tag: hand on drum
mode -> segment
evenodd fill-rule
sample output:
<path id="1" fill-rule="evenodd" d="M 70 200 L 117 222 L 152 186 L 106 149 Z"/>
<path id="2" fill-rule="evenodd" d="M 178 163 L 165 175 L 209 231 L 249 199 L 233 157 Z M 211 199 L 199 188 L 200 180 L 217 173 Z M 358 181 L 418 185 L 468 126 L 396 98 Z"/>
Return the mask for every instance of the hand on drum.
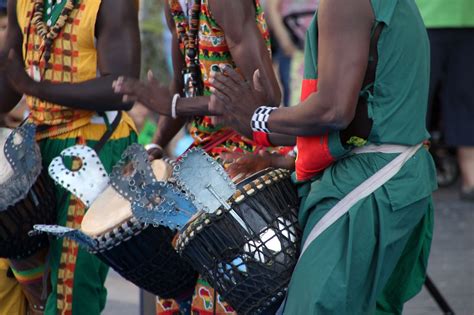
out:
<path id="1" fill-rule="evenodd" d="M 224 110 L 221 110 L 225 122 L 241 133 L 247 136 L 252 134 L 250 126 L 251 117 L 256 108 L 264 104 L 262 100 L 267 99 L 261 80 L 260 69 L 255 71 L 253 79 L 253 85 L 249 82 L 233 69 L 226 65 L 220 65 L 221 72 L 212 72 L 211 84 L 212 84 L 211 90 L 213 94 L 211 98 L 211 107 L 213 99 L 218 105 L 223 107 Z"/>
<path id="2" fill-rule="evenodd" d="M 164 150 L 160 145 L 152 143 L 152 144 L 145 145 L 145 149 L 147 150 L 149 162 L 157 159 L 162 159 L 164 156 Z"/>
<path id="3" fill-rule="evenodd" d="M 263 151 L 257 154 L 245 153 L 227 153 L 222 155 L 222 158 L 225 164 L 229 164 L 227 171 L 229 175 L 234 181 L 238 181 L 244 179 L 257 172 L 264 169 L 270 167 L 272 163 L 272 159 L 271 154 Z"/>
<path id="4" fill-rule="evenodd" d="M 133 78 L 120 76 L 117 80 L 113 82 L 112 86 L 115 93 L 123 95 L 123 102 L 139 102 L 151 110 L 165 116 L 171 116 L 171 104 L 172 98 L 168 86 L 162 85 L 154 76 L 151 70 L 147 73 L 147 81 L 145 82 Z"/>

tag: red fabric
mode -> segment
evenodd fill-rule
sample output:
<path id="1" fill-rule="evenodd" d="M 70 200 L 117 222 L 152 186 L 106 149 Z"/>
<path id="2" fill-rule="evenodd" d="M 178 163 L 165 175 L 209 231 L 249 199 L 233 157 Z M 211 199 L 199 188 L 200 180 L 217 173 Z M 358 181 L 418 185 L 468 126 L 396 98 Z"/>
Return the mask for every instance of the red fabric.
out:
<path id="1" fill-rule="evenodd" d="M 264 132 L 260 132 L 254 131 L 253 134 L 253 139 L 256 144 L 265 147 L 271 147 L 272 145 L 270 142 L 269 138 L 269 134 L 268 134 Z"/>
<path id="2" fill-rule="evenodd" d="M 295 167 L 297 180 L 302 181 L 311 179 L 313 176 L 322 171 L 329 166 L 335 161 L 334 157 L 331 155 L 328 144 L 328 134 L 323 136 L 297 137 L 297 143 L 298 153 Z M 305 100 L 313 93 L 317 91 L 317 79 L 304 79 L 303 82 L 301 97 L 301 101 Z"/>
<path id="3" fill-rule="evenodd" d="M 302 88 L 300 100 L 303 101 L 307 99 L 312 93 L 317 92 L 317 89 L 318 79 L 304 79 L 302 83 Z"/>
<path id="4" fill-rule="evenodd" d="M 332 164 L 335 160 L 329 151 L 328 140 L 328 136 L 327 134 L 323 136 L 303 137 L 297 137 L 297 142 L 298 154 L 295 167 L 296 167 L 296 172 L 297 180 L 302 181 L 311 179 L 313 176 L 322 171 Z"/>

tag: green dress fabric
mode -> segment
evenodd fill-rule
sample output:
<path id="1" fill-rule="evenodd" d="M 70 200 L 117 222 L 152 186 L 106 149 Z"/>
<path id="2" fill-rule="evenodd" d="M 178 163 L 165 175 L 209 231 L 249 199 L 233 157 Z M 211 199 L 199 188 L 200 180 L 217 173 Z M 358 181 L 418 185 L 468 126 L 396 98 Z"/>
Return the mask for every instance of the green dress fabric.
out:
<path id="1" fill-rule="evenodd" d="M 157 129 L 157 123 L 154 121 L 150 119 L 146 119 L 145 123 L 142 129 L 139 134 L 138 139 L 138 143 L 144 145 L 146 145 L 152 143 L 152 141 Z"/>
<path id="2" fill-rule="evenodd" d="M 49 2 L 48 0 L 44 0 L 44 10 L 43 21 L 46 22 L 50 21 L 50 25 L 54 25 L 56 23 L 60 16 L 67 2 L 66 0 L 55 3 L 54 4 Z M 76 3 L 80 0 L 73 0 L 73 4 L 78 4 Z"/>
<path id="3" fill-rule="evenodd" d="M 289 288 L 284 314 L 401 314 L 403 303 L 420 291 L 424 281 L 432 236 L 433 218 L 432 191 L 436 189 L 436 177 L 434 164 L 428 151 L 423 147 L 403 166 L 399 173 L 368 197 L 359 201 L 341 218 L 316 239 L 302 257 L 295 270 Z M 374 123 L 368 142 L 374 144 L 390 144 L 415 145 L 429 138 L 425 123 L 429 78 L 429 43 L 422 19 L 414 0 L 371 0 L 377 23 L 385 24 L 378 42 L 378 62 L 373 92 L 366 90 L 361 92 L 367 93 L 369 114 Z M 296 183 L 302 201 L 299 216 L 300 222 L 304 229 L 303 242 L 314 226 L 334 205 L 365 180 L 389 163 L 398 154 L 368 153 L 355 155 L 349 153 L 310 181 Z M 310 55 L 317 57 L 317 17 L 307 34 L 313 33 L 307 46 Z"/>
<path id="4" fill-rule="evenodd" d="M 104 285 L 108 272 L 109 267 L 96 257 L 79 247 L 76 263 L 74 281 L 73 308 L 72 313 L 75 315 L 83 315 L 100 314 L 104 309 L 106 302 L 107 292 Z M 46 307 L 45 314 L 50 315 L 57 314 L 57 304 L 58 296 L 56 290 L 59 266 L 63 239 L 57 239 L 50 242 L 49 264 L 51 271 L 52 286 L 53 292 L 49 295 Z M 127 147 L 133 143 L 137 142 L 137 137 L 134 132 L 128 137 L 108 141 L 99 153 L 99 158 L 109 174 L 113 167 L 120 159 L 123 152 Z M 69 138 L 67 139 L 46 139 L 39 142 L 40 149 L 42 154 L 43 163 L 43 167 L 47 168 L 51 161 L 56 157 L 65 149 L 78 143 L 76 138 Z M 66 224 L 69 201 L 62 205 L 58 205 L 58 224 L 62 226 Z M 59 200 L 65 191 L 58 185 L 56 185 L 56 196 Z M 86 141 L 86 145 L 93 147 L 97 141 Z"/>
<path id="5" fill-rule="evenodd" d="M 470 0 L 416 0 L 427 28 L 470 28 L 474 27 L 474 1 Z"/>

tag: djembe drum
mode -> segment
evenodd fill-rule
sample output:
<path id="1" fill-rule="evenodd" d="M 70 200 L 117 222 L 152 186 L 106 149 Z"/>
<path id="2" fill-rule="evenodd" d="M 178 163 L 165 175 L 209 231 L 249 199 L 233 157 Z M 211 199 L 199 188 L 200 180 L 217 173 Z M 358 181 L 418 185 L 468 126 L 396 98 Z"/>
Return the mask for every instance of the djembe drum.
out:
<path id="1" fill-rule="evenodd" d="M 140 287 L 163 298 L 176 298 L 183 292 L 192 292 L 197 276 L 196 272 L 178 256 L 171 244 L 176 233 L 164 226 L 154 226 L 139 222 L 132 214 L 131 203 L 124 198 L 110 186 L 90 207 L 82 222 L 82 231 L 97 240 L 99 249 L 96 253 L 98 257 L 125 278 Z M 164 180 L 171 174 L 170 165 L 160 160 L 155 160 L 152 164 L 153 172 L 158 180 Z"/>
<path id="2" fill-rule="evenodd" d="M 297 213 L 299 201 L 288 171 L 267 169 L 256 174 L 237 184 L 237 191 L 228 202 L 230 206 L 222 206 L 214 213 L 202 213 L 184 227 L 178 239 L 176 248 L 200 273 L 239 314 L 258 314 L 278 306 L 284 296 L 298 257 L 301 230 L 298 224 Z"/>
<path id="3" fill-rule="evenodd" d="M 155 226 L 138 221 L 133 212 L 133 207 L 140 189 L 147 185 L 166 180 L 172 172 L 172 166 L 161 160 L 156 160 L 150 165 L 145 162 L 148 158 L 143 148 L 137 145 L 132 145 L 124 152 L 122 159 L 114 168 L 109 178 L 93 149 L 83 146 L 77 146 L 67 149 L 60 154 L 64 156 L 72 156 L 82 161 L 81 169 L 73 172 L 64 168 L 61 157 L 54 159 L 49 168 L 50 175 L 84 202 L 89 208 L 83 219 L 80 231 L 58 226 L 35 226 L 35 229 L 61 237 L 67 237 L 76 241 L 116 271 L 123 277 L 139 287 L 164 298 L 178 298 L 192 293 L 197 277 L 197 272 L 177 254 L 172 245 L 176 232 L 166 226 Z"/>
<path id="4" fill-rule="evenodd" d="M 29 238 L 28 232 L 32 229 L 34 224 L 53 224 L 56 220 L 54 184 L 49 178 L 46 171 L 42 171 L 40 151 L 35 141 L 35 126 L 31 124 L 26 124 L 13 130 L 0 127 L 0 258 L 21 259 L 31 256 L 41 249 L 47 247 L 48 243 L 47 235 L 37 235 Z"/>

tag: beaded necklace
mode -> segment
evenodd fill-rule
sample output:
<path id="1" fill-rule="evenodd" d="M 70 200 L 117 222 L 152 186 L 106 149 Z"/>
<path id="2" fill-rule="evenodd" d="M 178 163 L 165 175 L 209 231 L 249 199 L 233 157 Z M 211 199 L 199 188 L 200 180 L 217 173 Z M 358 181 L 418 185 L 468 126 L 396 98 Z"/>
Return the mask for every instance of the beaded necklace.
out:
<path id="1" fill-rule="evenodd" d="M 198 38 L 199 24 L 201 5 L 201 0 L 194 0 L 190 10 L 189 11 L 190 1 L 186 0 L 186 9 L 189 13 L 188 22 L 177 23 L 176 26 L 178 35 L 180 40 L 183 44 L 185 53 L 189 61 L 186 67 L 183 71 L 184 85 L 184 90 L 186 97 L 194 97 L 203 94 L 203 85 L 198 58 Z M 183 14 L 183 12 L 177 13 L 177 12 L 173 14 Z"/>
<path id="2" fill-rule="evenodd" d="M 37 34 L 43 38 L 44 42 L 44 58 L 47 64 L 51 56 L 51 51 L 53 43 L 63 28 L 75 6 L 74 0 L 59 0 L 53 4 L 53 0 L 47 0 L 47 5 L 45 5 L 44 0 L 35 0 L 34 5 L 34 12 L 32 18 L 32 24 L 35 25 Z M 45 8 L 46 6 L 46 15 L 45 12 Z"/>

